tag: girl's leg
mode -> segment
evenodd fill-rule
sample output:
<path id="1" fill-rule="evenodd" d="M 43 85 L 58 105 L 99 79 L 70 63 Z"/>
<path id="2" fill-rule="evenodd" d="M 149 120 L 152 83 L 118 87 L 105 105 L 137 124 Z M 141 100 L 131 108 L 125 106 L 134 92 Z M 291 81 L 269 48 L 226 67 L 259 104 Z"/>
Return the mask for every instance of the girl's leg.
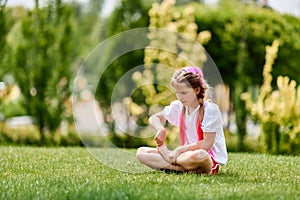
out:
<path id="1" fill-rule="evenodd" d="M 186 169 L 190 171 L 194 171 L 196 173 L 206 173 L 210 174 L 211 173 L 212 165 L 212 161 L 210 155 L 205 150 L 201 149 L 197 150 L 191 151 L 188 151 L 179 155 L 176 161 L 176 163 L 180 165 Z"/>
<path id="2" fill-rule="evenodd" d="M 156 148 L 146 147 L 141 147 L 137 149 L 136 157 L 139 162 L 146 165 L 147 166 L 154 169 L 165 169 L 179 171 L 186 171 L 184 168 L 178 165 L 174 165 L 167 162 L 161 155 L 157 150 Z"/>

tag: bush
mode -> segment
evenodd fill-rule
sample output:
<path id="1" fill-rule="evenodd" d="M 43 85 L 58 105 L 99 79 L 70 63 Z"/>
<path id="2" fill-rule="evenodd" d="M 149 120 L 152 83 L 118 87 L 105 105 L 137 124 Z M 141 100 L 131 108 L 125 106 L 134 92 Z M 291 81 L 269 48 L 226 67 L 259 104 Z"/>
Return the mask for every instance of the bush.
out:
<path id="1" fill-rule="evenodd" d="M 11 127 L 6 124 L 2 122 L 1 121 L 0 136 L 0 144 L 5 145 L 36 145 L 36 146 L 40 145 L 40 141 L 41 137 L 38 128 L 34 125 L 26 125 Z M 71 128 L 66 132 L 68 133 L 62 133 L 58 131 L 57 131 L 53 133 L 48 132 L 45 136 L 45 141 L 44 145 L 47 146 L 83 146 L 83 145 L 79 136 L 76 131 Z"/>
<path id="2" fill-rule="evenodd" d="M 300 128 L 300 86 L 297 87 L 296 82 L 288 77 L 283 77 L 281 76 L 277 77 L 277 88 L 273 90 L 271 83 L 273 78 L 272 71 L 274 61 L 277 55 L 279 42 L 275 40 L 272 45 L 266 47 L 266 62 L 264 66 L 263 74 L 264 80 L 258 96 L 254 101 L 249 92 L 243 93 L 241 97 L 246 103 L 246 108 L 250 111 L 251 117 L 259 121 L 261 129 L 264 134 L 265 145 L 268 153 L 282 153 L 295 154 L 300 151 L 300 148 L 295 146 L 300 143 L 299 136 Z"/>
<path id="3" fill-rule="evenodd" d="M 263 137 L 260 135 L 256 137 L 246 135 L 244 142 L 244 147 L 243 151 L 246 152 L 252 152 L 261 153 L 265 152 L 264 148 Z M 238 139 L 238 135 L 229 132 L 225 132 L 226 141 L 227 151 L 230 152 L 237 152 L 241 151 L 238 149 L 237 143 Z"/>
<path id="4" fill-rule="evenodd" d="M 40 136 L 38 130 L 35 126 L 31 125 L 18 126 L 14 127 L 10 127 L 4 123 L 1 123 L 2 129 L 1 127 L 0 138 L 0 143 L 3 144 L 9 144 L 28 145 L 36 145 L 38 144 L 40 140 Z"/>

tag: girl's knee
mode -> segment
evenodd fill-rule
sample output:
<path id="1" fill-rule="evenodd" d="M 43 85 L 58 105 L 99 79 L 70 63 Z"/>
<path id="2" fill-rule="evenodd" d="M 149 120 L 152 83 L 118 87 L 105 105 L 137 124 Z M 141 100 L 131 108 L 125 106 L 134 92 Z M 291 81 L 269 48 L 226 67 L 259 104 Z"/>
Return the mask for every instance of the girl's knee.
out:
<path id="1" fill-rule="evenodd" d="M 192 156 L 192 161 L 193 163 L 197 163 L 200 166 L 204 168 L 208 168 L 212 166 L 212 161 L 210 156 L 207 151 L 206 151 L 202 149 L 198 150 L 196 150 Z"/>
<path id="2" fill-rule="evenodd" d="M 139 147 L 137 150 L 136 154 L 148 153 L 150 151 L 149 148 L 150 147 Z"/>
<path id="3" fill-rule="evenodd" d="M 144 156 L 143 155 L 145 152 L 145 147 L 139 147 L 137 150 L 136 155 L 136 159 L 140 162 L 141 162 Z"/>
<path id="4" fill-rule="evenodd" d="M 199 160 L 201 161 L 203 169 L 207 169 L 205 170 L 203 171 L 210 171 L 213 163 L 211 158 L 207 151 L 202 149 L 200 149 L 198 153 Z"/>
<path id="5" fill-rule="evenodd" d="M 144 151 L 143 148 L 145 147 L 139 147 L 137 150 L 136 154 L 139 154 Z"/>
<path id="6" fill-rule="evenodd" d="M 137 150 L 136 154 L 136 158 L 139 162 L 144 163 L 145 157 L 146 154 L 151 153 L 152 150 L 153 152 L 152 148 L 146 147 L 139 147 Z"/>
<path id="7" fill-rule="evenodd" d="M 195 150 L 191 156 L 192 160 L 197 162 L 207 160 L 205 159 L 210 159 L 210 157 L 208 153 L 203 149 L 198 149 L 200 150 Z"/>
<path id="8" fill-rule="evenodd" d="M 210 158 L 210 156 L 207 151 L 203 149 L 199 149 L 198 152 L 198 156 L 201 160 L 202 159 Z"/>

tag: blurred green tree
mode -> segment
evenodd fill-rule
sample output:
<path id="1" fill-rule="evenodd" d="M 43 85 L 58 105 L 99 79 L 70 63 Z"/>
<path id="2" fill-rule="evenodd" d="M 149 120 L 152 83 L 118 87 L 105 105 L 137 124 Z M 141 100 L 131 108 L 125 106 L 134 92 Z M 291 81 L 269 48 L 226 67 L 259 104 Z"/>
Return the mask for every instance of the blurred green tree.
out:
<path id="1" fill-rule="evenodd" d="M 64 116 L 65 103 L 69 100 L 70 92 L 69 86 L 72 74 L 71 65 L 73 57 L 73 48 L 72 44 L 73 40 L 72 29 L 72 25 L 70 19 L 72 13 L 70 9 L 59 0 L 50 3 L 45 7 L 39 9 L 39 1 L 36 0 L 36 5 L 34 9 L 29 11 L 27 15 L 21 20 L 19 25 L 16 29 L 16 34 L 19 34 L 20 40 L 11 45 L 14 51 L 13 58 L 14 56 L 12 72 L 15 80 L 22 92 L 23 104 L 26 109 L 27 113 L 35 118 L 41 135 L 41 145 L 45 144 L 47 131 L 53 131 L 58 128 Z"/>
<path id="2" fill-rule="evenodd" d="M 0 80 L 19 85 L 21 92 L 21 97 L 13 101 L 5 101 L 1 106 L 1 113 L 6 117 L 12 117 L 16 115 L 30 115 L 35 118 L 41 134 L 41 144 L 45 144 L 45 138 L 46 132 L 54 133 L 53 131 L 57 129 L 63 120 L 67 120 L 71 123 L 73 123 L 70 98 L 71 88 L 71 78 L 75 73 L 75 69 L 94 46 L 99 42 L 100 26 L 100 14 L 104 0 L 91 0 L 81 3 L 76 1 L 68 2 L 63 2 L 59 0 L 53 1 L 49 1 L 46 6 L 39 7 L 39 1 L 35 1 L 35 9 L 27 9 L 21 6 L 13 7 L 4 7 L 7 1 L 1 0 L 0 21 L 1 28 L 0 31 L 0 53 L 1 57 L 0 64 Z M 9 92 L 7 87 L 5 91 L 1 91 L 0 97 Z M 53 138 L 49 138 L 51 143 Z"/>
<path id="3" fill-rule="evenodd" d="M 7 36 L 10 30 L 11 22 L 12 21 L 8 18 L 10 17 L 8 9 L 6 7 L 7 0 L 0 0 L 0 80 L 1 84 L 0 91 L 0 107 L 5 106 L 3 103 L 4 99 L 10 94 L 12 86 L 10 83 L 4 82 L 3 78 L 4 78 L 5 74 L 9 71 L 9 66 L 7 65 L 7 61 L 9 57 L 8 53 L 9 49 L 7 43 Z M 3 110 L 2 108 L 0 114 L 3 115 Z"/>
<path id="4" fill-rule="evenodd" d="M 144 52 L 142 49 L 127 53 L 121 56 L 108 66 L 102 75 L 97 88 L 96 97 L 99 102 L 105 116 L 104 118 L 109 126 L 109 132 L 111 140 L 115 145 L 130 148 L 140 146 L 142 141 L 139 138 L 133 137 L 129 134 L 122 136 L 116 132 L 115 122 L 111 120 L 111 95 L 117 81 L 126 73 L 131 69 L 135 67 L 143 64 Z M 100 35 L 100 39 L 103 40 L 117 34 L 131 29 L 143 27 L 147 27 L 149 23 L 149 19 L 148 12 L 154 0 L 149 1 L 139 0 L 122 0 L 116 6 L 112 13 L 104 18 Z M 110 53 L 110 51 L 118 51 L 119 46 L 117 44 L 121 41 L 116 41 L 116 46 L 110 49 L 106 49 L 105 53 Z"/>
<path id="5" fill-rule="evenodd" d="M 5 37 L 7 33 L 7 28 L 8 30 L 6 22 L 5 10 L 5 6 L 7 1 L 5 1 L 1 0 L 0 3 L 0 28 L 1 26 L 0 31 L 0 54 L 2 59 L 3 52 L 4 46 L 5 48 L 6 39 Z"/>
<path id="6" fill-rule="evenodd" d="M 0 67 L 1 65 L 0 72 L 0 78 L 5 72 L 5 68 L 3 67 L 3 63 L 5 54 L 4 48 L 5 50 L 6 42 L 6 36 L 8 32 L 9 28 L 7 23 L 6 14 L 6 6 L 7 0 L 0 0 Z"/>
<path id="7" fill-rule="evenodd" d="M 79 3 L 75 1 L 69 4 L 69 5 L 73 12 L 72 18 L 70 19 L 73 26 L 73 34 L 76 39 L 76 47 L 74 50 L 76 51 L 77 59 L 81 62 L 100 41 L 101 39 L 100 37 L 102 25 L 103 25 L 101 13 L 103 6 L 104 0 L 88 0 L 83 3 Z"/>

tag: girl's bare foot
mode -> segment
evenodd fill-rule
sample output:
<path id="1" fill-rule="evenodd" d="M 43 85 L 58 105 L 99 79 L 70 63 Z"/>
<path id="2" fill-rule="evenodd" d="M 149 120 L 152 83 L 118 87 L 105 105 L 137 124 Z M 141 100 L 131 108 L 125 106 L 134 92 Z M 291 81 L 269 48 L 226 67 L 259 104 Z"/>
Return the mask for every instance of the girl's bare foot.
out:
<path id="1" fill-rule="evenodd" d="M 165 144 L 162 145 L 157 147 L 158 152 L 160 153 L 165 160 L 169 163 L 171 163 L 170 160 L 170 155 L 169 157 L 170 152 Z"/>

